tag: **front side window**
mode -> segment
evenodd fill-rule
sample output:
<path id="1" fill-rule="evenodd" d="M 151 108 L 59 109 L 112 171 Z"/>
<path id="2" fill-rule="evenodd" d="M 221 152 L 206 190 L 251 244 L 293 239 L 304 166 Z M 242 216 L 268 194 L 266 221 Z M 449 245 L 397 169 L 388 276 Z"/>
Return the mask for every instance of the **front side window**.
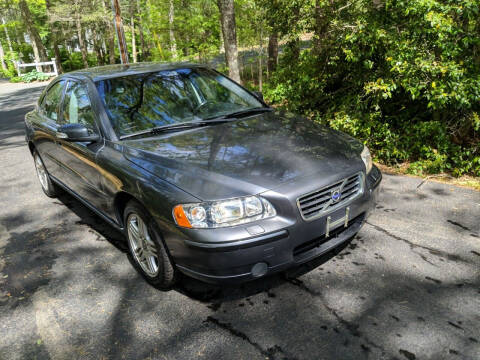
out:
<path id="1" fill-rule="evenodd" d="M 88 95 L 86 87 L 81 83 L 70 81 L 63 101 L 62 124 L 82 124 L 94 133 L 96 128 L 95 123 L 95 118 Z"/>
<path id="2" fill-rule="evenodd" d="M 181 68 L 183 69 L 167 70 L 144 74 L 131 75 L 98 81 L 96 85 L 109 117 L 118 136 L 126 135 L 160 126 L 207 119 L 231 113 L 265 106 L 261 102 L 241 87 L 225 77 L 209 69 L 195 68 Z"/>
<path id="3" fill-rule="evenodd" d="M 59 106 L 65 84 L 65 81 L 59 81 L 50 88 L 47 92 L 43 99 L 41 107 L 41 111 L 46 117 L 55 122 L 59 119 Z"/>

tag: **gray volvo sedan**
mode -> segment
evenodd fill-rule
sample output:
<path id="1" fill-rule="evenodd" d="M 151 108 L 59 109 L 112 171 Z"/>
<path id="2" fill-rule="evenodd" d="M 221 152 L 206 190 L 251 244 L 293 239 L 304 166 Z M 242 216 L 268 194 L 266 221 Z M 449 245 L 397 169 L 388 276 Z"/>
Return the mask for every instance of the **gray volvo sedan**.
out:
<path id="1" fill-rule="evenodd" d="M 108 66 L 69 73 L 55 78 L 43 92 L 35 109 L 25 116 L 26 140 L 31 151 L 41 187 L 47 196 L 54 197 L 62 190 L 68 191 L 110 224 L 125 233 L 132 262 L 146 280 L 159 288 L 170 288 L 180 272 L 207 282 L 218 283 L 246 281 L 288 269 L 311 260 L 338 247 L 350 239 L 359 231 L 375 202 L 382 175 L 372 162 L 369 150 L 358 140 L 299 116 L 274 109 L 266 105 L 260 93 L 252 93 L 216 71 L 203 66 L 188 64 L 136 64 Z"/>

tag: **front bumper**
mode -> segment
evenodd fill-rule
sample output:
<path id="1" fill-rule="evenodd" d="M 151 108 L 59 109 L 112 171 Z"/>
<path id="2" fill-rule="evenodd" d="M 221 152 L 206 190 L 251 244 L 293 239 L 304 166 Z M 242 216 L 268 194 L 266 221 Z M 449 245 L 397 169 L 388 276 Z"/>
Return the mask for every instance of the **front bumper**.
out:
<path id="1" fill-rule="evenodd" d="M 365 194 L 343 207 L 312 221 L 305 221 L 298 216 L 294 220 L 285 218 L 281 216 L 274 220 L 269 219 L 252 224 L 251 226 L 260 225 L 266 230 L 261 234 L 237 240 L 239 236 L 238 232 L 246 229 L 228 228 L 217 231 L 215 235 L 228 240 L 223 242 L 213 241 L 197 241 L 198 237 L 188 235 L 180 241 L 166 241 L 178 269 L 187 275 L 209 283 L 236 283 L 255 279 L 260 276 L 253 266 L 260 264 L 262 269 L 261 276 L 276 273 L 294 267 L 318 257 L 336 248 L 354 236 L 360 229 L 377 201 L 382 175 L 375 166 L 366 178 Z M 327 217 L 331 218 L 332 223 L 338 223 L 334 227 L 329 229 L 329 237 L 325 236 L 327 231 Z M 345 215 L 348 206 L 348 223 L 346 227 L 342 220 Z M 212 236 L 207 230 L 192 230 L 201 232 L 201 236 Z"/>

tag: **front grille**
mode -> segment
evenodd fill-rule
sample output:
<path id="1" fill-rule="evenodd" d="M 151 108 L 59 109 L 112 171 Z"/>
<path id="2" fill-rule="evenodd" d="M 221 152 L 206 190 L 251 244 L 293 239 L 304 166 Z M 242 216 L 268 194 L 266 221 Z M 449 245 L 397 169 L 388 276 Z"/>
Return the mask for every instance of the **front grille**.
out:
<path id="1" fill-rule="evenodd" d="M 302 196 L 297 199 L 297 204 L 303 219 L 306 220 L 312 220 L 321 216 L 328 212 L 332 211 L 347 204 L 359 196 L 363 193 L 364 182 L 363 173 L 358 173 L 356 174 L 325 187 Z M 338 199 L 334 200 L 335 191 L 340 194 Z"/>
<path id="2" fill-rule="evenodd" d="M 293 252 L 293 256 L 296 257 L 317 247 L 318 247 L 324 243 L 340 236 L 346 231 L 355 226 L 359 226 L 363 221 L 365 217 L 365 213 L 363 213 L 358 216 L 350 221 L 347 227 L 341 226 L 331 231 L 328 238 L 324 235 L 302 244 L 294 248 Z"/>

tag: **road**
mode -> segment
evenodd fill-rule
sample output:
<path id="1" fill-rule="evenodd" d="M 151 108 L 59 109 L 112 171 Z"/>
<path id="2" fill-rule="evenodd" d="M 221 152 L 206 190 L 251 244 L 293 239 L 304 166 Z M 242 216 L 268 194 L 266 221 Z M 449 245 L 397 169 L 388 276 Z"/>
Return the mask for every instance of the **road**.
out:
<path id="1" fill-rule="evenodd" d="M 128 263 L 122 236 L 67 194 L 53 200 L 44 196 L 35 175 L 33 162 L 24 141 L 23 116 L 31 108 L 43 87 L 0 83 L 0 322 L 0 359 L 356 359 L 480 359 L 480 192 L 410 177 L 385 175 L 379 205 L 356 238 L 338 255 L 320 259 L 307 274 L 302 268 L 297 276 L 277 276 L 236 287 L 215 288 L 186 278 L 172 291 L 162 292 L 147 285 Z"/>

